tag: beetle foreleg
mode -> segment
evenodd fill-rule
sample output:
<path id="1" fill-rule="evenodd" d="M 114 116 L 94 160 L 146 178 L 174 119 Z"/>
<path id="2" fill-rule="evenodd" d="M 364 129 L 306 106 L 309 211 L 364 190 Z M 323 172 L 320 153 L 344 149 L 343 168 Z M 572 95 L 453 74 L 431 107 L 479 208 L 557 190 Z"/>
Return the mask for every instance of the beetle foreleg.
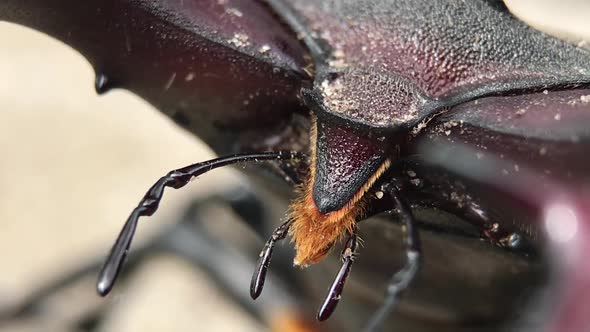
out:
<path id="1" fill-rule="evenodd" d="M 258 298 L 263 289 L 269 264 L 272 257 L 272 253 L 276 242 L 285 238 L 288 233 L 289 229 L 293 222 L 293 219 L 290 219 L 275 229 L 270 237 L 265 244 L 261 252 L 251 281 L 250 290 L 250 294 L 253 299 Z"/>
<path id="2" fill-rule="evenodd" d="M 405 241 L 407 261 L 406 264 L 400 271 L 396 272 L 390 280 L 388 285 L 385 299 L 378 311 L 374 314 L 367 324 L 363 331 L 368 332 L 372 332 L 377 331 L 379 327 L 392 311 L 397 302 L 401 293 L 405 290 L 415 277 L 421 265 L 421 247 L 419 235 L 415 224 L 413 215 L 410 208 L 404 201 L 400 199 L 396 190 L 392 189 L 390 193 L 401 219 L 405 233 Z"/>
<path id="3" fill-rule="evenodd" d="M 148 191 L 138 205 L 133 211 L 126 222 L 110 252 L 110 253 L 99 274 L 97 285 L 97 290 L 100 295 L 104 296 L 108 294 L 113 286 L 124 261 L 134 235 L 139 217 L 144 216 L 150 216 L 156 211 L 161 200 L 166 187 L 171 187 L 175 189 L 179 189 L 189 183 L 194 178 L 215 168 L 234 164 L 238 163 L 268 160 L 289 160 L 302 158 L 303 154 L 296 152 L 282 152 L 273 152 L 250 154 L 245 154 L 223 157 L 195 164 L 172 171 L 158 180 Z"/>
<path id="4" fill-rule="evenodd" d="M 319 321 L 323 321 L 329 318 L 334 311 L 339 301 L 347 278 L 350 272 L 354 259 L 355 251 L 357 247 L 357 234 L 351 234 L 342 252 L 342 259 L 343 263 L 339 271 L 328 292 L 328 294 L 316 316 Z"/>

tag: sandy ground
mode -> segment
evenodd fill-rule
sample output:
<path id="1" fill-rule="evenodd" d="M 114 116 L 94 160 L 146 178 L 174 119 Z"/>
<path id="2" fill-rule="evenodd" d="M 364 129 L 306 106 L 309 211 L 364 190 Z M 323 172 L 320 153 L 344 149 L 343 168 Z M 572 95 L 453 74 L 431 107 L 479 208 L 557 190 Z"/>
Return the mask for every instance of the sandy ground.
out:
<path id="1" fill-rule="evenodd" d="M 89 64 L 71 49 L 39 33 L 0 22 L 0 39 L 2 43 L 0 58 L 0 150 L 0 261 L 2 268 L 0 275 L 0 305 L 8 305 L 20 299 L 34 288 L 93 257 L 106 254 L 128 214 L 152 183 L 169 170 L 212 157 L 212 153 L 195 138 L 179 129 L 142 100 L 126 92 L 115 91 L 99 98 L 93 90 L 94 74 Z M 206 276 L 198 273 L 180 261 L 161 258 L 145 266 L 131 285 L 111 299 L 114 314 L 106 321 L 103 331 L 194 331 L 196 324 L 204 331 L 256 331 L 260 328 L 244 313 L 226 302 L 220 293 L 210 286 Z M 173 221 L 179 209 L 191 198 L 218 186 L 233 172 L 219 169 L 195 182 L 185 190 L 168 192 L 160 210 L 156 216 L 141 224 L 138 240 L 147 238 L 165 224 Z M 0 331 L 63 330 L 61 313 L 55 313 L 54 320 L 28 321 L 0 326 Z M 104 301 L 95 296 L 91 279 L 84 291 L 93 294 L 83 298 Z"/>
<path id="2" fill-rule="evenodd" d="M 127 215 L 153 181 L 171 169 L 213 156 L 198 140 L 182 131 L 143 101 L 125 92 L 115 91 L 101 97 L 96 96 L 93 89 L 94 73 L 87 63 L 71 49 L 36 32 L 0 23 L 0 154 L 0 265 L 0 308 L 19 301 L 32 289 L 93 257 L 106 253 Z M 193 331 L 197 328 L 202 331 L 257 331 L 261 329 L 248 315 L 226 301 L 205 275 L 170 257 L 163 257 L 145 265 L 126 290 L 107 300 L 114 308 L 102 331 Z M 141 225 L 140 239 L 148 237 L 164 225 L 173 221 L 177 212 L 190 198 L 217 187 L 228 178 L 235 179 L 235 174 L 228 170 L 219 170 L 201 179 L 187 190 L 169 192 L 157 215 Z M 590 3 L 585 0 L 559 2 L 562 9 L 575 9 L 554 23 L 557 9 L 539 6 L 537 1 L 514 0 L 511 7 L 526 6 L 536 7 L 544 17 L 525 9 L 523 17 L 533 17 L 537 25 L 561 27 L 555 33 L 563 35 L 563 21 L 579 22 L 572 40 L 590 37 L 589 10 L 579 10 L 583 3 L 590 8 Z M 94 296 L 93 280 L 89 280 L 78 293 L 83 295 L 79 304 L 70 298 L 65 301 L 70 306 L 48 317 L 0 325 L 0 331 L 63 331 L 63 325 L 76 314 L 75 308 L 96 305 L 91 301 L 106 301 Z"/>

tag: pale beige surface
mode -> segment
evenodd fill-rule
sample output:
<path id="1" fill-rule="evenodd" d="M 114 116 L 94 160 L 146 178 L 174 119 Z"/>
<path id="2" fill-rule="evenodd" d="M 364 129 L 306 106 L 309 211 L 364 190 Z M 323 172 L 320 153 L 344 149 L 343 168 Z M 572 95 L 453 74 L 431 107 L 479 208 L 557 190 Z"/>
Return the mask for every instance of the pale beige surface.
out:
<path id="1" fill-rule="evenodd" d="M 17 300 L 35 287 L 90 258 L 106 253 L 127 216 L 152 183 L 169 170 L 212 157 L 212 153 L 192 136 L 182 131 L 139 98 L 121 91 L 114 91 L 102 97 L 96 96 L 93 88 L 94 74 L 88 63 L 69 48 L 36 32 L 0 22 L 0 140 L 0 257 L 2 268 L 0 275 L 0 305 Z M 221 294 L 209 287 L 205 276 L 196 273 L 179 261 L 162 259 L 143 267 L 144 271 L 113 298 L 105 301 L 112 301 L 114 314 L 108 319 L 103 331 L 194 331 L 197 325 L 201 331 L 255 331 L 259 329 L 246 314 L 226 303 Z M 224 176 L 233 172 L 220 170 L 203 177 L 181 191 L 169 191 L 155 217 L 143 220 L 140 226 L 138 240 L 149 237 L 156 229 L 173 220 L 180 207 L 190 198 L 219 186 Z M 54 321 L 32 322 L 24 322 L 1 327 L 0 331 L 64 331 L 58 318 L 67 319 L 56 314 Z M 82 301 L 101 300 L 94 296 L 93 280 L 89 280 L 81 293 L 89 293 Z"/>
<path id="2" fill-rule="evenodd" d="M 512 12 L 526 22 L 536 28 L 574 43 L 586 48 L 590 48 L 590 1 L 586 0 L 505 0 L 505 2 Z"/>

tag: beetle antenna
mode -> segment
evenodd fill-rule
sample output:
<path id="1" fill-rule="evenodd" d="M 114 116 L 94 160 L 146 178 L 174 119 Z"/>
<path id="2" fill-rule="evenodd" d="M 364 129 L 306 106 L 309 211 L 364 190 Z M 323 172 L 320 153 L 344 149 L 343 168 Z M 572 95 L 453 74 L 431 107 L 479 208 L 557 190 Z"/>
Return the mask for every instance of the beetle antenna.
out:
<path id="1" fill-rule="evenodd" d="M 365 332 L 376 332 L 390 314 L 397 303 L 401 294 L 414 279 L 421 265 L 421 248 L 419 235 L 415 224 L 415 220 L 409 207 L 399 196 L 396 190 L 392 188 L 390 194 L 395 204 L 402 221 L 405 234 L 405 240 L 407 262 L 404 267 L 393 275 L 388 284 L 385 300 L 377 312 L 371 318 L 363 330 Z"/>
<path id="2" fill-rule="evenodd" d="M 250 293 L 253 300 L 259 297 L 263 289 L 269 264 L 271 260 L 274 247 L 277 242 L 285 238 L 294 220 L 291 218 L 285 222 L 274 230 L 271 236 L 265 244 L 261 252 L 254 272 L 251 280 Z"/>
<path id="3" fill-rule="evenodd" d="M 97 291 L 101 296 L 105 296 L 109 293 L 113 286 L 121 269 L 137 227 L 138 219 L 142 216 L 151 216 L 156 211 L 163 196 L 164 190 L 167 187 L 178 189 L 184 186 L 196 177 L 213 169 L 238 163 L 251 162 L 255 162 L 267 160 L 287 160 L 300 159 L 304 158 L 304 154 L 298 152 L 284 151 L 272 152 L 241 154 L 217 158 L 207 161 L 198 163 L 175 170 L 171 171 L 166 175 L 160 178 L 148 191 L 138 205 L 132 212 L 125 224 L 111 250 L 105 263 L 99 273 L 97 284 Z"/>
<path id="4" fill-rule="evenodd" d="M 343 263 L 329 290 L 327 295 L 318 312 L 317 317 L 318 321 L 323 321 L 327 319 L 331 316 L 340 300 L 343 289 L 347 278 L 350 272 L 354 259 L 355 251 L 357 247 L 357 234 L 351 234 L 342 252 L 341 257 Z"/>

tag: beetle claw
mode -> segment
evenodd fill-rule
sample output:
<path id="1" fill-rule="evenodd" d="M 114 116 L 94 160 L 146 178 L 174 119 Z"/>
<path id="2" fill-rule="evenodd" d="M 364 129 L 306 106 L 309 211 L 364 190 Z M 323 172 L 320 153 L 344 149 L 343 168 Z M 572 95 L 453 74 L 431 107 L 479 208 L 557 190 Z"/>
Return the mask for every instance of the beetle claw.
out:
<path id="1" fill-rule="evenodd" d="M 276 242 L 285 238 L 294 219 L 290 219 L 274 230 L 274 232 L 265 244 L 261 252 L 254 272 L 252 278 L 250 288 L 250 294 L 253 300 L 258 298 L 262 292 L 264 285 L 273 250 Z"/>
<path id="2" fill-rule="evenodd" d="M 317 317 L 318 321 L 323 321 L 327 319 L 331 316 L 340 300 L 343 289 L 347 278 L 350 272 L 354 258 L 354 253 L 357 247 L 357 234 L 351 234 L 342 253 L 342 259 L 343 263 L 329 290 L 327 295 L 318 312 Z"/>

